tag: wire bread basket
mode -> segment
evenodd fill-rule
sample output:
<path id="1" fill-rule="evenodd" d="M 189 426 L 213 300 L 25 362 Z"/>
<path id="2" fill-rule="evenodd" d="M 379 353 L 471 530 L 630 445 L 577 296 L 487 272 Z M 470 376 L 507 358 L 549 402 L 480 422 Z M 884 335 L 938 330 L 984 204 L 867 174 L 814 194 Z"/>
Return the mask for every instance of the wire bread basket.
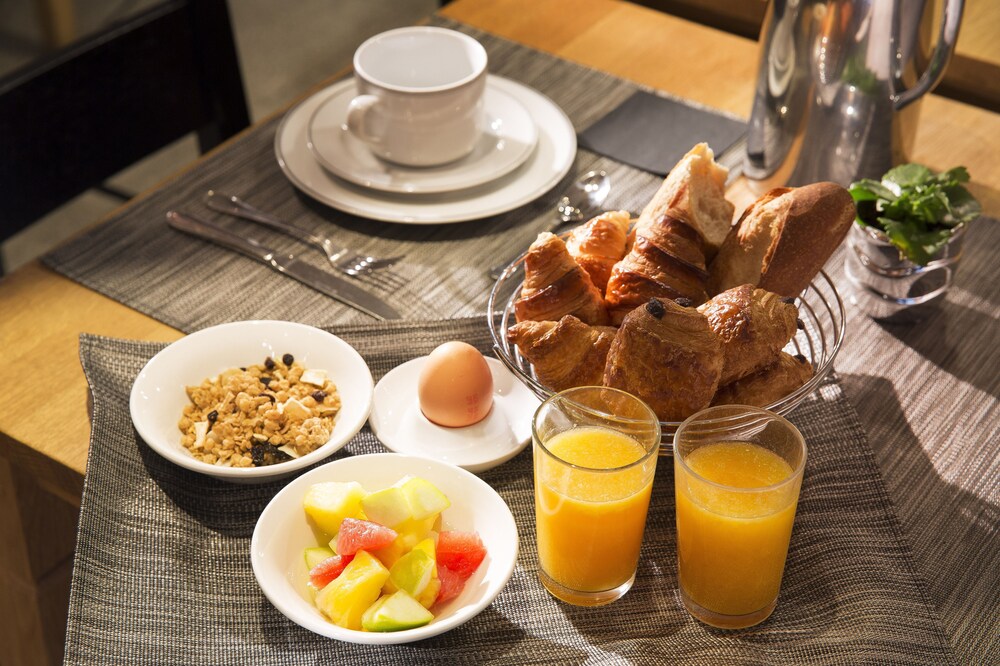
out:
<path id="1" fill-rule="evenodd" d="M 844 340 L 846 321 L 846 315 L 843 302 L 829 276 L 821 271 L 807 288 L 795 301 L 803 325 L 783 350 L 791 354 L 802 354 L 813 366 L 816 374 L 798 389 L 773 403 L 765 408 L 782 415 L 788 414 L 816 389 L 832 369 L 834 360 Z M 530 363 L 522 356 L 516 346 L 507 340 L 506 331 L 516 322 L 513 305 L 520 291 L 524 276 L 522 255 L 509 266 L 496 281 L 488 299 L 489 325 L 495 354 L 530 390 L 544 401 L 554 393 L 539 382 Z M 661 455 L 672 455 L 672 437 L 680 421 L 661 421 L 662 440 Z"/>

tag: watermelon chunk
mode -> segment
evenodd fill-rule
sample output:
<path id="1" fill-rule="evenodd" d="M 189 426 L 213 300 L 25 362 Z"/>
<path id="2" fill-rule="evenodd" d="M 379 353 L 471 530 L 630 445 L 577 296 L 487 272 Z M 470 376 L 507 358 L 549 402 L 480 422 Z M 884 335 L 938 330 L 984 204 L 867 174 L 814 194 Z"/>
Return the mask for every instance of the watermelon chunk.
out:
<path id="1" fill-rule="evenodd" d="M 478 568 L 486 556 L 486 549 L 477 532 L 443 531 L 439 535 L 437 546 L 437 562 L 439 566 L 444 566 L 460 576 L 463 581 L 468 579 Z"/>
<path id="2" fill-rule="evenodd" d="M 339 576 L 347 565 L 354 559 L 354 554 L 345 556 L 337 555 L 326 558 L 316 565 L 309 571 L 310 583 L 318 590 L 323 588 L 333 580 Z"/>
<path id="3" fill-rule="evenodd" d="M 392 543 L 397 537 L 397 532 L 392 529 L 370 521 L 349 518 L 345 518 L 342 522 L 336 540 L 336 552 L 342 556 L 352 555 L 361 550 L 371 551 L 386 547 Z"/>
<path id="4" fill-rule="evenodd" d="M 458 596 L 464 588 L 466 579 L 444 566 L 439 564 L 438 567 L 438 578 L 440 582 L 440 588 L 434 603 L 438 604 L 446 602 Z"/>

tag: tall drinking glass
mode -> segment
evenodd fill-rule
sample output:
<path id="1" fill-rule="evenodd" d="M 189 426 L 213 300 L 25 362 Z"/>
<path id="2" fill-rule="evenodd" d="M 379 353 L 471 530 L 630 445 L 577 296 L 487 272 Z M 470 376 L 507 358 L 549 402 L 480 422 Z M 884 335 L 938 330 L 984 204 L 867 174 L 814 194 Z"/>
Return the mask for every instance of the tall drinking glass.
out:
<path id="1" fill-rule="evenodd" d="M 630 590 L 635 578 L 660 442 L 660 427 L 656 415 L 644 402 L 626 392 L 602 387 L 578 387 L 554 395 L 539 407 L 532 421 L 537 539 L 540 581 L 554 597 L 574 605 L 593 606 L 611 603 Z"/>
<path id="2" fill-rule="evenodd" d="M 675 488 L 678 555 L 678 580 L 683 602 L 691 615 L 711 626 L 730 629 L 750 627 L 766 619 L 775 608 L 790 539 L 806 458 L 805 440 L 796 428 L 781 416 L 755 407 L 731 405 L 709 408 L 690 417 L 677 429 L 674 439 Z"/>

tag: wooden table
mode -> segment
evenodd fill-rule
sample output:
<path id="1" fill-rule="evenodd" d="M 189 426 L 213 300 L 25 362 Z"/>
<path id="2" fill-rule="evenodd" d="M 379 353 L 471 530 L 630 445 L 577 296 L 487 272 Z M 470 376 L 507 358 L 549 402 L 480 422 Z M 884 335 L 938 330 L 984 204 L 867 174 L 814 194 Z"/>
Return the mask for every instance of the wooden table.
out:
<path id="1" fill-rule="evenodd" d="M 19 609 L 0 623 L 0 664 L 39 664 L 57 661 L 61 655 L 76 520 L 86 466 L 89 431 L 88 389 L 79 364 L 77 336 L 82 332 L 154 341 L 173 341 L 183 334 L 52 272 L 35 262 L 0 280 L 0 385 L 5 387 L 6 404 L 0 411 L 0 496 L 8 510 L 0 514 L 0 595 L 8 609 Z M 459 0 L 445 7 L 445 15 L 513 40 L 601 70 L 745 117 L 749 111 L 756 72 L 756 44 L 752 41 L 687 22 L 656 11 L 609 0 Z M 964 163 L 973 175 L 972 189 L 990 215 L 1000 215 L 999 115 L 931 95 L 923 104 L 913 159 L 940 170 Z M 746 185 L 738 183 L 733 192 L 738 211 L 754 195 Z"/>

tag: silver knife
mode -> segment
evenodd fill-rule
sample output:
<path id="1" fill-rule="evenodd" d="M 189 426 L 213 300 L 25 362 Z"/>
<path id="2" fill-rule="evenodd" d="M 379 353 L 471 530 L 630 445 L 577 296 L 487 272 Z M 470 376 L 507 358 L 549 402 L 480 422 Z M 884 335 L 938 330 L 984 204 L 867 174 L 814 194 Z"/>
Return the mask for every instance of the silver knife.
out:
<path id="1" fill-rule="evenodd" d="M 166 215 L 168 224 L 178 230 L 236 251 L 267 265 L 271 268 L 343 303 L 381 320 L 402 318 L 400 313 L 373 294 L 344 279 L 319 269 L 290 255 L 281 255 L 254 239 L 236 234 L 222 227 L 187 213 L 169 211 Z"/>

